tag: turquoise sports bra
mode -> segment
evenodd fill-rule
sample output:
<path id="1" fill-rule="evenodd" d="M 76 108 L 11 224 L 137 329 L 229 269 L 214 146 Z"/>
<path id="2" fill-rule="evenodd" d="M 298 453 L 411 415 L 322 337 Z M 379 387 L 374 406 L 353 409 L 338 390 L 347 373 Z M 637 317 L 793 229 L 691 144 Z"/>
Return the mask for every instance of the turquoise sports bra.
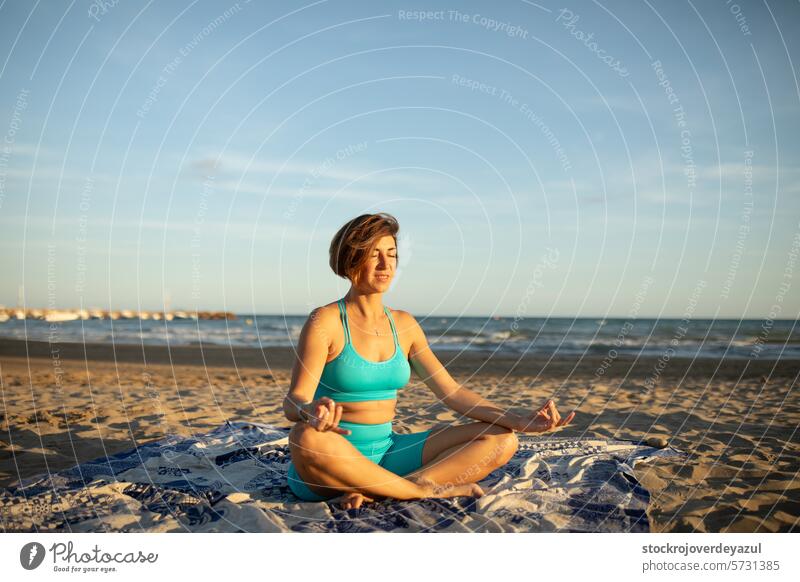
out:
<path id="1" fill-rule="evenodd" d="M 344 330 L 345 344 L 341 352 L 336 358 L 325 365 L 317 388 L 314 395 L 314 400 L 326 396 L 337 402 L 346 402 L 397 399 L 397 390 L 408 384 L 411 373 L 411 367 L 401 348 L 391 313 L 385 306 L 384 310 L 388 316 L 394 339 L 395 353 L 391 359 L 379 362 L 367 360 L 358 354 L 352 345 L 344 300 L 340 299 L 338 304 Z"/>

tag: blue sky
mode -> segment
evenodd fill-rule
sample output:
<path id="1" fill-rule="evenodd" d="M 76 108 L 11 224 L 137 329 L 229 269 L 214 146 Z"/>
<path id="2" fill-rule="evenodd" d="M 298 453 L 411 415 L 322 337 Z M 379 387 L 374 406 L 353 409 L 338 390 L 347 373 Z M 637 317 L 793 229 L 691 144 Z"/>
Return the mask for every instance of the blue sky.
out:
<path id="1" fill-rule="evenodd" d="M 69 3 L 4 2 L 0 8 L 0 246 L 0 304 L 16 305 L 21 292 L 29 307 L 188 308 L 298 314 L 342 296 L 349 286 L 327 267 L 328 242 L 342 223 L 363 212 L 390 212 L 401 221 L 400 271 L 384 303 L 417 314 L 683 317 L 797 317 L 800 309 L 800 237 L 800 89 L 798 85 L 798 3 L 668 2 L 451 2 L 165 3 L 76 1 Z"/>

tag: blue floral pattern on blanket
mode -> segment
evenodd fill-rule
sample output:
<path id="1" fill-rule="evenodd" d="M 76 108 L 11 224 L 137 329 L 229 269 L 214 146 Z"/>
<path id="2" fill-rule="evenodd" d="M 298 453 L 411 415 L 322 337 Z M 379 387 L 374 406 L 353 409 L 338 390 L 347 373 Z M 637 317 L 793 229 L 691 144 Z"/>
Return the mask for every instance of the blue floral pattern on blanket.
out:
<path id="1" fill-rule="evenodd" d="M 342 510 L 337 501 L 309 502 L 296 498 L 287 486 L 288 429 L 267 424 L 229 421 L 212 431 L 189 438 L 173 435 L 112 456 L 96 459 L 54 474 L 27 479 L 7 489 L 0 489 L 0 514 L 4 531 L 100 532 L 113 531 L 134 532 L 177 531 L 202 532 L 514 532 L 559 531 L 570 532 L 649 532 L 647 510 L 650 494 L 633 476 L 635 462 L 686 455 L 672 448 L 657 449 L 631 441 L 570 438 L 519 434 L 520 447 L 511 461 L 479 482 L 486 494 L 482 498 L 434 498 L 406 501 L 388 499 L 365 504 L 359 509 Z"/>

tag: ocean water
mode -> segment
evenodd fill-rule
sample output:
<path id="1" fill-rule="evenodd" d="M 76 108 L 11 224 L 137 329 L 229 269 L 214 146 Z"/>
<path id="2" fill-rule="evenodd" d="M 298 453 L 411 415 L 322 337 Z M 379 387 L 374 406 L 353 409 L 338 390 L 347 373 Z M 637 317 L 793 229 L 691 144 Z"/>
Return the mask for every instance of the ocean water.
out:
<path id="1" fill-rule="evenodd" d="M 771 360 L 800 358 L 800 328 L 796 320 L 717 320 L 695 319 L 688 322 L 678 319 L 520 318 L 415 316 L 426 333 L 429 343 L 439 350 L 463 350 L 516 355 L 528 354 L 542 356 L 612 356 L 716 358 L 722 357 Z M 257 315 L 240 314 L 237 320 L 174 320 L 170 322 L 147 320 L 80 320 L 57 323 L 34 320 L 11 320 L 0 324 L 0 337 L 43 341 L 170 345 L 177 346 L 207 344 L 248 347 L 295 346 L 307 316 Z"/>

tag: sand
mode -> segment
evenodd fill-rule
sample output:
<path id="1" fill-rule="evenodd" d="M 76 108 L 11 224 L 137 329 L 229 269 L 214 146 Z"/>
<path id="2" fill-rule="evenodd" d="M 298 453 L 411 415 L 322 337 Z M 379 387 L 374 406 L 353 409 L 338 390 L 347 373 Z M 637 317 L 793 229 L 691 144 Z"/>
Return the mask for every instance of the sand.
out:
<path id="1" fill-rule="evenodd" d="M 796 388 L 800 362 L 670 360 L 650 388 L 646 379 L 654 377 L 655 359 L 618 359 L 600 376 L 600 359 L 551 360 L 531 357 L 520 360 L 488 354 L 436 352 L 456 380 L 500 406 L 516 408 L 534 407 L 553 397 L 562 413 L 577 410 L 575 422 L 558 436 L 597 436 L 626 439 L 663 438 L 690 455 L 688 461 L 660 461 L 637 467 L 634 474 L 651 493 L 650 515 L 652 532 L 796 532 L 800 513 L 798 467 L 800 408 Z M 59 344 L 0 340 L 0 487 L 8 487 L 20 478 L 59 470 L 174 433 L 185 435 L 207 431 L 231 419 L 290 426 L 280 407 L 289 384 L 294 353 L 289 349 L 235 349 L 223 347 L 159 347 Z M 395 422 L 412 430 L 423 430 L 440 421 L 472 422 L 443 407 L 417 377 L 401 393 Z"/>

